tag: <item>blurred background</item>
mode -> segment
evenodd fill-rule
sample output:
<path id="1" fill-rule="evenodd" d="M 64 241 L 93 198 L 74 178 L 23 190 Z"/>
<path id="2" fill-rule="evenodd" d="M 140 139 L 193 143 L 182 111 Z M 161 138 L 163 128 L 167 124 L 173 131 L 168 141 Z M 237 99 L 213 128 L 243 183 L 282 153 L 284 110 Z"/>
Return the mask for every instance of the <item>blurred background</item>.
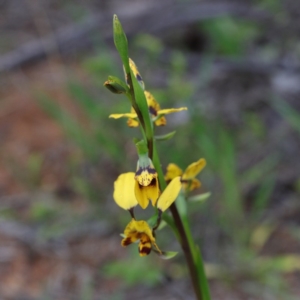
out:
<path id="1" fill-rule="evenodd" d="M 158 135 L 177 130 L 174 138 L 158 145 L 164 170 L 171 161 L 183 168 L 202 157 L 206 158 L 207 166 L 200 176 L 202 193 L 211 192 L 210 199 L 189 205 L 194 237 L 201 247 L 207 270 L 213 299 L 299 299 L 300 295 L 300 158 L 300 41 L 300 6 L 298 0 L 242 0 L 238 1 L 140 0 L 77 0 L 0 0 L 0 281 L 0 298 L 17 300 L 54 299 L 94 300 L 145 299 L 194 299 L 183 256 L 172 232 L 166 228 L 158 233 L 157 242 L 161 249 L 180 252 L 174 259 L 165 262 L 154 255 L 138 258 L 136 246 L 121 248 L 119 235 L 131 217 L 115 205 L 112 197 L 114 181 L 121 172 L 135 171 L 137 157 L 132 139 L 139 136 L 139 130 L 127 128 L 125 120 L 108 120 L 108 114 L 129 112 L 130 106 L 125 97 L 112 94 L 102 86 L 108 75 L 123 77 L 121 63 L 112 41 L 112 15 L 117 13 L 128 37 L 130 55 L 138 66 L 147 87 L 160 103 L 162 108 L 188 106 L 188 111 L 167 116 L 167 127 L 157 129 Z M 149 217 L 149 212 L 138 211 L 139 216 Z"/>

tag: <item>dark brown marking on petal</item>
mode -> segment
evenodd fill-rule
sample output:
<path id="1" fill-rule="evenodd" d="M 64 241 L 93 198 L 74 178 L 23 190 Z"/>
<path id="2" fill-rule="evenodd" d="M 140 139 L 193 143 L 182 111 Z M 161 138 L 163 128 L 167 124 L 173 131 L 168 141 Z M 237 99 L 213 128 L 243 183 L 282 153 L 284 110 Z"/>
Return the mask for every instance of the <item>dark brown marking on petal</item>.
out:
<path id="1" fill-rule="evenodd" d="M 151 182 L 148 186 L 156 186 L 156 178 L 153 178 Z"/>
<path id="2" fill-rule="evenodd" d="M 136 75 L 136 79 L 139 81 L 143 81 L 143 80 L 140 74 L 138 72 Z"/>
<path id="3" fill-rule="evenodd" d="M 142 168 L 140 168 L 136 171 L 135 176 L 137 176 L 141 175 L 141 173 L 145 170 Z"/>
<path id="4" fill-rule="evenodd" d="M 157 114 L 157 111 L 154 107 L 150 106 L 149 105 L 149 110 L 150 114 L 155 116 L 156 118 Z"/>
<path id="5" fill-rule="evenodd" d="M 141 175 L 142 172 L 146 171 L 150 174 L 155 174 L 157 173 L 155 169 L 150 167 L 142 168 L 141 167 L 136 171 L 135 176 L 137 176 Z"/>
<path id="6" fill-rule="evenodd" d="M 152 174 L 156 174 L 157 173 L 155 169 L 153 168 L 148 167 L 147 169 L 148 173 Z"/>
<path id="7" fill-rule="evenodd" d="M 144 247 L 139 248 L 139 253 L 141 253 L 145 255 L 149 255 L 151 251 L 152 248 L 147 246 L 142 246 Z"/>
<path id="8" fill-rule="evenodd" d="M 131 244 L 132 242 L 131 238 L 129 237 L 127 237 L 123 239 L 121 243 L 122 246 L 125 247 Z"/>

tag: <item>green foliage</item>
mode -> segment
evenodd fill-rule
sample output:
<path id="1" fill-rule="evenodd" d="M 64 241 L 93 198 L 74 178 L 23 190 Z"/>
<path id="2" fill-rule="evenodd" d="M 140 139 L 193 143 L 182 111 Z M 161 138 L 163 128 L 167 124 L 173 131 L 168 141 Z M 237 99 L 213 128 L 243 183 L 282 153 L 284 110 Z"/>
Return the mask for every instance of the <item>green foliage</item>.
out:
<path id="1" fill-rule="evenodd" d="M 282 21 L 288 17 L 283 5 L 283 2 L 279 0 L 258 0 L 260 1 L 256 1 L 259 8 L 269 11 L 273 14 L 274 18 L 275 18 L 279 21 Z"/>
<path id="2" fill-rule="evenodd" d="M 149 54 L 150 57 L 155 57 L 163 51 L 163 47 L 162 43 L 159 39 L 154 36 L 147 34 L 140 34 L 135 38 L 134 43 L 135 47 L 139 47 L 144 50 L 146 50 Z"/>
<path id="3" fill-rule="evenodd" d="M 284 100 L 276 98 L 272 102 L 271 104 L 276 110 L 289 124 L 289 125 L 300 133 L 300 113 L 293 108 L 287 103 Z"/>
<path id="4" fill-rule="evenodd" d="M 182 82 L 186 74 L 187 68 L 187 64 L 186 60 L 184 56 L 181 52 L 177 51 L 173 51 L 171 55 L 171 63 L 169 72 L 168 77 L 168 84 L 169 88 L 166 91 L 167 95 L 165 96 L 171 99 L 187 99 L 193 94 L 194 90 L 192 82 L 185 80 L 183 85 Z"/>
<path id="5" fill-rule="evenodd" d="M 217 212 L 216 218 L 221 222 L 222 226 L 233 239 L 239 244 L 245 246 L 251 232 L 251 222 L 257 219 L 266 208 L 275 185 L 275 179 L 272 173 L 278 161 L 272 156 L 266 158 L 245 171 L 244 173 L 238 172 L 237 157 L 236 150 L 238 142 L 230 131 L 220 124 L 210 124 L 199 120 L 194 120 L 193 124 L 199 128 L 196 138 L 197 144 L 207 159 L 208 163 L 208 168 L 211 168 L 213 173 L 221 180 L 222 188 L 217 194 L 213 192 L 213 196 L 217 197 L 220 202 L 219 204 L 220 208 Z M 245 185 L 257 187 L 257 191 L 254 197 L 251 210 L 246 217 L 244 209 L 245 199 L 243 199 L 243 192 L 242 188 Z M 235 229 L 236 224 L 241 224 L 238 233 Z M 216 185 L 216 177 L 211 184 Z M 234 236 L 230 235 L 233 231 L 237 232 Z M 242 221 L 248 219 L 248 224 Z"/>
<path id="6" fill-rule="evenodd" d="M 91 144 L 95 144 L 95 141 L 88 137 L 86 133 L 79 124 L 74 117 L 59 105 L 46 95 L 39 96 L 39 102 L 43 109 L 59 123 L 66 132 L 67 135 L 81 147 L 86 155 L 90 158 L 95 158 L 97 154 L 93 151 L 97 148 Z"/>
<path id="7" fill-rule="evenodd" d="M 35 202 L 32 204 L 30 211 L 30 215 L 32 220 L 38 222 L 45 222 L 53 220 L 57 215 L 58 211 L 58 208 L 56 204 L 51 201 L 47 201 L 47 199 L 38 199 L 41 201 Z"/>
<path id="8" fill-rule="evenodd" d="M 211 195 L 211 193 L 209 192 L 201 194 L 200 194 L 193 196 L 189 197 L 187 200 L 191 202 L 203 202 L 207 200 Z"/>
<path id="9" fill-rule="evenodd" d="M 209 37 L 210 41 L 210 47 L 209 51 L 213 53 L 224 55 L 233 56 L 240 56 L 245 52 L 248 41 L 253 39 L 258 33 L 258 26 L 253 23 L 245 21 L 236 20 L 229 17 L 223 17 L 221 18 L 213 19 L 205 21 L 201 26 L 201 27 L 206 33 Z"/>
<path id="10" fill-rule="evenodd" d="M 110 278 L 112 277 L 121 279 L 123 283 L 127 286 L 135 286 L 139 284 L 143 284 L 150 287 L 154 286 L 159 283 L 162 279 L 162 275 L 163 273 L 160 267 L 155 262 L 152 256 L 150 256 L 139 258 L 136 257 L 136 253 L 135 253 L 130 257 L 125 260 L 112 262 L 108 264 L 104 267 L 103 272 L 104 276 Z"/>
<path id="11" fill-rule="evenodd" d="M 101 55 L 100 53 L 95 55 L 95 56 L 85 58 L 85 59 L 82 64 L 85 70 L 86 69 L 98 79 L 93 82 L 93 84 L 102 88 L 103 82 L 107 76 L 107 74 L 114 74 L 118 71 L 117 64 L 115 64 L 108 49 L 107 49 L 105 45 L 101 44 Z"/>
<path id="12" fill-rule="evenodd" d="M 8 168 L 15 178 L 30 191 L 35 190 L 40 183 L 41 177 L 41 171 L 44 158 L 43 157 L 40 153 L 36 152 L 30 154 L 27 160 L 24 164 L 21 164 L 14 159 L 8 156 L 6 160 L 6 161 Z"/>
<path id="13" fill-rule="evenodd" d="M 35 187 L 40 184 L 41 171 L 44 158 L 40 153 L 34 153 L 30 155 L 27 161 L 27 167 L 26 165 L 27 171 L 28 181 L 29 185 L 30 183 Z"/>
<path id="14" fill-rule="evenodd" d="M 110 137 L 111 134 L 115 134 L 115 130 L 111 130 L 105 124 L 108 117 L 106 112 L 100 104 L 94 100 L 81 85 L 74 82 L 69 85 L 70 94 L 77 103 L 83 113 L 85 113 L 89 122 L 88 129 L 84 127 L 80 121 L 63 107 L 54 101 L 48 96 L 42 94 L 39 98 L 39 103 L 43 109 L 59 123 L 64 130 L 68 138 L 74 142 L 82 151 L 89 161 L 98 161 L 101 156 L 106 155 L 119 163 L 121 159 L 118 150 Z"/>
<path id="15" fill-rule="evenodd" d="M 250 129 L 254 136 L 260 139 L 261 139 L 265 138 L 266 134 L 266 129 L 264 124 L 261 118 L 258 114 L 254 113 L 247 113 L 246 112 L 245 117 L 246 126 Z"/>
<path id="16" fill-rule="evenodd" d="M 79 4 L 75 5 L 74 4 L 72 1 L 61 1 L 62 7 L 64 12 L 69 16 L 70 16 L 73 21 L 76 22 L 84 20 L 89 14 L 88 10 L 84 6 Z"/>

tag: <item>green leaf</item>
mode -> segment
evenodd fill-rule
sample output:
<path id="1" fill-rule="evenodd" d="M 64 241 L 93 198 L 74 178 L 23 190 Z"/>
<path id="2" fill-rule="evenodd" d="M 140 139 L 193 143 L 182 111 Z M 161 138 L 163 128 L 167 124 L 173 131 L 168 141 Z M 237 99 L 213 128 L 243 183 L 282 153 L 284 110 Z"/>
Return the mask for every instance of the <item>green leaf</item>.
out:
<path id="1" fill-rule="evenodd" d="M 170 251 L 162 251 L 160 254 L 157 250 L 153 249 L 154 252 L 161 258 L 166 260 L 170 259 L 174 257 L 178 254 L 178 252 Z"/>
<path id="2" fill-rule="evenodd" d="M 158 216 L 159 215 L 155 214 L 151 216 L 147 221 L 147 222 L 152 229 L 155 225 L 156 225 Z"/>
<path id="3" fill-rule="evenodd" d="M 155 136 L 155 138 L 154 136 L 155 140 L 160 141 L 168 140 L 170 139 L 175 135 L 176 131 L 173 131 L 164 135 Z"/>
<path id="4" fill-rule="evenodd" d="M 118 278 L 122 280 L 122 284 L 128 286 L 138 286 L 140 283 L 144 286 L 152 287 L 157 286 L 159 282 L 162 282 L 163 278 L 162 274 L 163 274 L 161 267 L 155 262 L 155 256 L 151 255 L 141 258 L 137 257 L 137 251 L 136 246 L 132 246 L 128 252 L 132 254 L 124 260 L 116 261 L 112 261 L 105 265 L 102 270 L 103 274 L 106 278 Z"/>
<path id="5" fill-rule="evenodd" d="M 118 78 L 113 76 L 109 76 L 107 81 L 104 84 L 104 86 L 110 90 L 112 92 L 117 94 L 128 93 L 129 93 L 129 89 L 125 82 L 124 82 Z"/>
<path id="6" fill-rule="evenodd" d="M 167 222 L 166 222 L 163 220 L 162 220 L 159 225 L 157 229 L 157 230 L 161 230 L 167 226 L 168 225 Z"/>
<path id="7" fill-rule="evenodd" d="M 211 193 L 210 192 L 206 192 L 208 193 L 199 194 L 188 198 L 187 200 L 190 202 L 203 202 L 208 199 L 211 195 Z"/>
<path id="8" fill-rule="evenodd" d="M 124 32 L 121 24 L 116 14 L 113 17 L 113 27 L 114 37 L 114 41 L 116 48 L 118 51 L 127 74 L 130 73 L 129 59 L 128 50 L 128 45 L 127 38 Z"/>

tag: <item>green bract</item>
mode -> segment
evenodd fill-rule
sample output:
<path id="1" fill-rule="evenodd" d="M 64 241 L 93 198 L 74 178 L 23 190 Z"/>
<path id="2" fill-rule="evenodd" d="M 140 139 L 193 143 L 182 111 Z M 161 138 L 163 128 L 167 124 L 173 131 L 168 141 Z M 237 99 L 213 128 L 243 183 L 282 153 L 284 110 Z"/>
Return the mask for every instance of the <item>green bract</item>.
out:
<path id="1" fill-rule="evenodd" d="M 113 76 L 109 76 L 107 81 L 104 84 L 104 86 L 110 90 L 112 92 L 116 94 L 129 93 L 129 89 L 127 85 L 123 81 L 118 78 Z"/>
<path id="2" fill-rule="evenodd" d="M 114 41 L 116 48 L 118 51 L 127 74 L 130 73 L 129 61 L 128 50 L 128 45 L 127 38 L 124 32 L 121 24 L 116 14 L 113 17 L 113 27 L 114 37 Z"/>

